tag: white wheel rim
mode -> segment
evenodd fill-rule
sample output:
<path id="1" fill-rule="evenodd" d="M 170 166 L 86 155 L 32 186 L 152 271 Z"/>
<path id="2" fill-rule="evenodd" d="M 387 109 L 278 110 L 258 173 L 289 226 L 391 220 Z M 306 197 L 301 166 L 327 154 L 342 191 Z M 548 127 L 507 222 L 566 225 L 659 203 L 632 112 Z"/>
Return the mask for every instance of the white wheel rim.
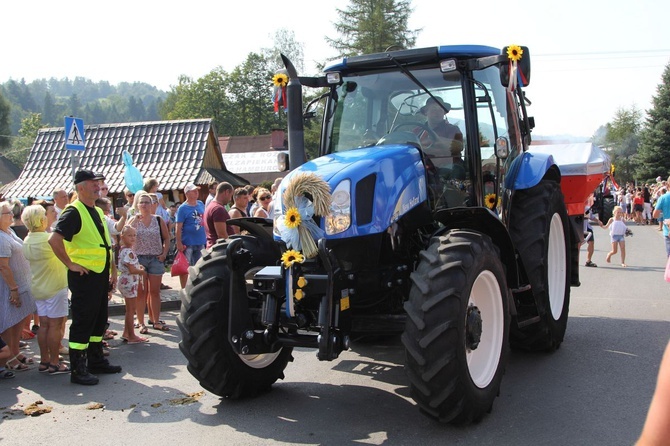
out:
<path id="1" fill-rule="evenodd" d="M 498 282 L 494 274 L 488 270 L 480 273 L 473 285 L 467 306 L 475 305 L 480 310 L 482 323 L 481 341 L 475 350 L 466 350 L 466 356 L 469 373 L 474 384 L 479 388 L 483 388 L 489 385 L 496 374 L 502 350 L 504 331 L 504 314 L 501 294 Z"/>
<path id="2" fill-rule="evenodd" d="M 558 320 L 561 316 L 563 309 L 566 287 L 566 255 L 565 241 L 562 220 L 559 214 L 555 213 L 552 218 L 549 233 L 549 239 L 547 259 L 547 271 L 549 302 L 553 319 Z"/>
<path id="3" fill-rule="evenodd" d="M 255 355 L 238 355 L 241 360 L 248 366 L 255 369 L 261 369 L 266 367 L 272 364 L 279 355 L 281 353 L 281 349 L 274 353 L 263 354 Z"/>

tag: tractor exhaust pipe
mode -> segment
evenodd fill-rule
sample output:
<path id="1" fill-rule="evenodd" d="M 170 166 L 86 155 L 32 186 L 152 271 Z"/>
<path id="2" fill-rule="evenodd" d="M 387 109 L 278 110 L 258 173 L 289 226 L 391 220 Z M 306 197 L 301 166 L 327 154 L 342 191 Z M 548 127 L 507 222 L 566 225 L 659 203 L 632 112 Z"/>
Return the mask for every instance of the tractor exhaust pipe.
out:
<path id="1" fill-rule="evenodd" d="M 292 170 L 306 162 L 306 157 L 304 139 L 304 126 L 302 106 L 302 86 L 295 68 L 291 61 L 285 55 L 280 54 L 288 75 L 289 79 L 287 86 L 287 113 L 289 158 L 289 169 Z"/>

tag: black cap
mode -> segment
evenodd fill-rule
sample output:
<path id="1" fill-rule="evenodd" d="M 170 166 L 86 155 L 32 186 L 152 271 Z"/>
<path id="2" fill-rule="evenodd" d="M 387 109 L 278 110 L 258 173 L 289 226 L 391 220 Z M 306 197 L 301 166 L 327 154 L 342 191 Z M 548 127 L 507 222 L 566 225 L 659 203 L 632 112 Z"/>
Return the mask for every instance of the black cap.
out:
<path id="1" fill-rule="evenodd" d="M 88 180 L 105 180 L 105 177 L 101 174 L 88 170 L 80 170 L 75 173 L 74 180 L 75 185 Z"/>
<path id="2" fill-rule="evenodd" d="M 438 97 L 429 97 L 426 101 L 425 105 L 420 109 L 420 114 L 425 114 L 427 109 L 429 105 L 433 104 L 437 104 L 441 106 L 445 112 L 446 113 L 448 113 L 451 109 L 451 104 L 445 102 L 442 98 Z"/>

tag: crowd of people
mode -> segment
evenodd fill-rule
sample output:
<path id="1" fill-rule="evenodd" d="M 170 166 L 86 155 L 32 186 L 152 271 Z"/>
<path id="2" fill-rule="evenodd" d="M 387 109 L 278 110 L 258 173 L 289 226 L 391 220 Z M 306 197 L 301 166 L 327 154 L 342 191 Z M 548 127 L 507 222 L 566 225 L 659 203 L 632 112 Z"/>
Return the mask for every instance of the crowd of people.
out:
<path id="1" fill-rule="evenodd" d="M 670 176 L 667 180 L 663 180 L 659 176 L 654 184 L 647 183 L 637 186 L 629 183 L 619 189 L 614 195 L 616 204 L 622 208 L 624 221 L 633 221 L 638 225 L 649 225 L 657 223 L 657 218 L 653 216 L 653 211 L 656 203 L 659 198 L 668 191 L 670 180 Z M 661 228 L 659 221 L 659 231 Z"/>
<path id="2" fill-rule="evenodd" d="M 272 199 L 281 179 L 276 181 L 270 189 L 249 186 L 234 188 L 230 183 L 210 183 L 206 204 L 199 200 L 200 189 L 191 182 L 184 187 L 185 201 L 167 204 L 159 190 L 159 180 L 148 178 L 140 191 L 124 190 L 125 203 L 110 200 L 104 175 L 87 170 L 78 170 L 74 177 L 74 191 L 70 194 L 64 189 L 55 189 L 50 200 L 36 200 L 25 206 L 18 200 L 0 202 L 0 365 L 0 379 L 12 379 L 19 372 L 35 369 L 49 375 L 69 374 L 71 383 L 93 385 L 99 383 L 98 374 L 119 373 L 122 368 L 109 362 L 106 342 L 119 334 L 108 329 L 108 302 L 114 289 L 118 290 L 125 302 L 124 328 L 121 338 L 124 343 L 133 344 L 148 342 L 146 335 L 150 329 L 159 332 L 172 330 L 161 318 L 161 289 L 170 288 L 162 283 L 163 275 L 178 252 L 183 252 L 191 266 L 197 262 L 203 249 L 211 246 L 218 240 L 240 232 L 239 227 L 227 223 L 232 218 L 247 216 L 270 218 Z M 36 337 L 39 350 L 39 361 L 22 353 L 25 337 Z M 182 288 L 186 285 L 187 273 L 179 277 Z M 70 317 L 69 335 L 65 343 L 68 313 Z"/>
<path id="3" fill-rule="evenodd" d="M 666 248 L 666 253 L 670 258 L 670 235 L 667 223 L 670 219 L 664 220 L 663 215 L 670 216 L 670 197 L 667 193 L 670 188 L 670 176 L 667 180 L 657 177 L 655 183 L 636 186 L 629 183 L 612 192 L 615 206 L 612 211 L 612 216 L 607 223 L 603 224 L 594 214 L 594 202 L 595 198 L 592 193 L 585 203 L 585 210 L 584 227 L 586 250 L 586 258 L 585 267 L 597 267 L 596 263 L 592 260 L 595 236 L 593 232 L 593 224 L 609 230 L 611 249 L 605 257 L 605 262 L 610 263 L 613 256 L 620 253 L 622 267 L 627 267 L 625 237 L 633 233 L 627 226 L 626 221 L 640 225 L 658 225 L 658 230 L 663 232 Z"/>

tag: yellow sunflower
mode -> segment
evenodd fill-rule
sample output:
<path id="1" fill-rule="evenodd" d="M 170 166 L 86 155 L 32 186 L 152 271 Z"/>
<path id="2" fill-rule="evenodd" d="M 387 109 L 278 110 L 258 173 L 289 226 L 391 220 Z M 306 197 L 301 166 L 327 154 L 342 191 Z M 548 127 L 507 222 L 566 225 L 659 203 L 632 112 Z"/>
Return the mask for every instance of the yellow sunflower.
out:
<path id="1" fill-rule="evenodd" d="M 286 227 L 290 229 L 294 229 L 298 227 L 301 223 L 302 219 L 300 214 L 297 208 L 292 207 L 287 210 L 285 217 L 285 223 Z"/>
<path id="2" fill-rule="evenodd" d="M 518 61 L 522 59 L 523 54 L 523 50 L 520 46 L 516 45 L 510 45 L 507 49 L 507 54 L 509 59 L 513 61 Z"/>
<path id="3" fill-rule="evenodd" d="M 500 204 L 500 199 L 496 200 L 496 195 L 493 193 L 485 195 L 485 199 L 484 202 L 487 208 L 492 209 L 498 205 Z"/>
<path id="4" fill-rule="evenodd" d="M 283 87 L 287 85 L 288 81 L 288 77 L 287 75 L 282 73 L 279 73 L 274 75 L 272 80 L 275 87 Z"/>
<path id="5" fill-rule="evenodd" d="M 294 263 L 304 263 L 304 257 L 299 251 L 293 250 L 288 250 L 282 255 L 281 259 L 284 266 L 287 268 L 291 267 Z"/>

